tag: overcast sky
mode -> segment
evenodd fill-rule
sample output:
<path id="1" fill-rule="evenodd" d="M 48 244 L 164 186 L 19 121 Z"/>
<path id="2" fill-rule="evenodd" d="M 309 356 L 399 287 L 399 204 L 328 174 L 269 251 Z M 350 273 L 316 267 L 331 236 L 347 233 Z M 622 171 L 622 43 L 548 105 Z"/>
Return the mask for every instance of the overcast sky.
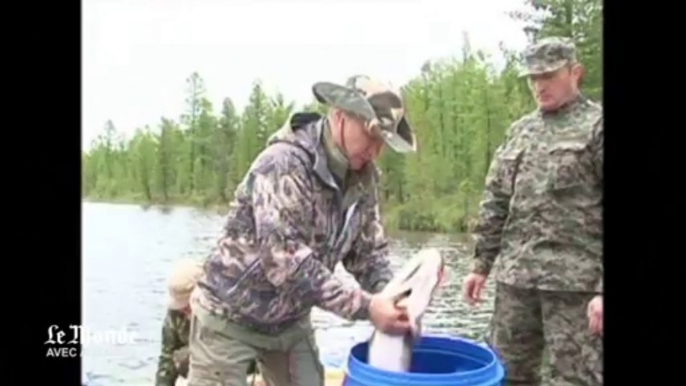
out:
<path id="1" fill-rule="evenodd" d="M 245 106 L 254 80 L 261 79 L 269 93 L 281 91 L 287 99 L 302 103 L 311 102 L 311 83 L 323 80 L 342 82 L 350 75 L 361 73 L 380 78 L 399 86 L 418 74 L 425 60 L 449 57 L 460 53 L 463 31 L 468 31 L 472 47 L 498 55 L 498 46 L 501 41 L 509 48 L 521 49 L 527 42 L 521 25 L 509 19 L 507 12 L 522 8 L 523 1 L 517 0 L 197 0 L 83 0 L 83 110 L 82 145 L 85 150 L 99 133 L 110 118 L 118 130 L 130 136 L 138 126 L 157 126 L 163 116 L 175 119 L 185 110 L 185 80 L 195 70 L 205 81 L 207 95 L 218 113 L 223 98 L 231 97 L 239 112 Z"/>

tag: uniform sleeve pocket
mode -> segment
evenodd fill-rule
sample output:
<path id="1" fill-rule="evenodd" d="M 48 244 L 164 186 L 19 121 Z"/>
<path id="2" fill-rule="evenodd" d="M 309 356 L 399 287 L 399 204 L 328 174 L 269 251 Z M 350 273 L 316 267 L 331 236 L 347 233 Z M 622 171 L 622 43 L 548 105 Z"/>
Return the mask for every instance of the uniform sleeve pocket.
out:
<path id="1" fill-rule="evenodd" d="M 506 195 L 511 196 L 514 192 L 516 177 L 521 151 L 509 150 L 499 155 L 498 160 L 499 165 L 498 166 L 487 183 L 500 192 Z"/>

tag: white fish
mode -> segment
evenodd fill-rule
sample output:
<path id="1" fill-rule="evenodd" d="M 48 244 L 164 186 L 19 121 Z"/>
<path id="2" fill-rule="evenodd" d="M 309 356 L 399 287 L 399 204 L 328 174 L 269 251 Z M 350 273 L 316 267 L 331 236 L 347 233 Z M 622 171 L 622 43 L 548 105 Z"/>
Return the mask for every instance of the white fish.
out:
<path id="1" fill-rule="evenodd" d="M 372 367 L 395 372 L 409 372 L 411 365 L 411 360 L 414 343 L 421 334 L 421 320 L 432 299 L 436 289 L 443 281 L 444 273 L 444 261 L 439 251 L 433 248 L 420 251 L 398 272 L 381 293 L 397 301 L 397 306 L 406 307 L 411 329 L 407 335 L 391 335 L 375 330 L 369 343 L 368 359 L 367 363 Z"/>

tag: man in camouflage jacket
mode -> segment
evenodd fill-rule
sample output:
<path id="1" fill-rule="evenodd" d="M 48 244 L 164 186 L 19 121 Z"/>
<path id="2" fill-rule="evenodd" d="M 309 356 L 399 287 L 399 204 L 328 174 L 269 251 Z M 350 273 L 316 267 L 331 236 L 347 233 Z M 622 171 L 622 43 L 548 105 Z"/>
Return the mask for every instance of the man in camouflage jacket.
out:
<path id="1" fill-rule="evenodd" d="M 323 82 L 313 85 L 313 92 L 318 101 L 331 107 L 327 116 L 310 113 L 296 113 L 269 139 L 266 149 L 258 155 L 237 190 L 216 250 L 205 265 L 204 277 L 192 295 L 193 321 L 191 326 L 189 386 L 214 385 L 246 385 L 245 369 L 250 361 L 257 358 L 261 375 L 271 385 L 321 386 L 325 383 L 309 316 L 313 305 L 349 320 L 371 320 L 375 327 L 388 332 L 405 332 L 409 326 L 391 300 L 376 295 L 392 277 L 387 257 L 388 247 L 379 215 L 377 192 L 378 175 L 374 162 L 385 144 L 399 152 L 415 151 L 414 134 L 405 117 L 400 93 L 364 76 L 355 76 L 344 85 Z M 339 261 L 356 279 L 360 286 L 346 285 L 332 273 Z"/>
<path id="2" fill-rule="evenodd" d="M 186 377 L 188 368 L 188 345 L 190 325 L 190 313 L 189 296 L 202 272 L 201 266 L 195 261 L 191 259 L 183 259 L 175 263 L 168 281 L 169 300 L 166 315 L 163 322 L 161 341 L 161 351 L 158 362 L 155 386 L 175 386 L 178 377 Z"/>
<path id="3" fill-rule="evenodd" d="M 179 377 L 187 378 L 189 366 L 189 341 L 191 308 L 189 302 L 190 294 L 202 272 L 202 265 L 192 259 L 182 259 L 176 262 L 168 281 L 169 300 L 166 315 L 163 321 L 161 339 L 161 352 L 159 356 L 155 382 L 155 386 L 175 386 Z M 254 365 L 248 369 L 249 373 L 255 371 Z"/>
<path id="4" fill-rule="evenodd" d="M 602 323 L 603 266 L 602 253 L 603 139 L 602 108 L 581 95 L 578 86 L 583 68 L 576 60 L 575 47 L 569 40 L 552 37 L 532 44 L 525 51 L 525 73 L 538 104 L 536 110 L 515 122 L 509 129 L 505 142 L 496 150 L 486 181 L 485 195 L 481 205 L 473 272 L 464 281 L 465 298 L 471 303 L 478 301 L 487 276 L 493 271 L 496 282 L 495 307 L 492 323 L 491 343 L 501 356 L 506 366 L 507 382 L 512 385 L 539 385 L 543 348 L 547 347 L 550 365 L 550 385 L 602 385 L 602 339 L 600 335 Z"/>
<path id="5" fill-rule="evenodd" d="M 178 377 L 187 377 L 188 360 L 189 314 L 181 310 L 169 309 L 163 322 L 161 348 L 161 353 L 159 357 L 155 386 L 175 386 Z"/>

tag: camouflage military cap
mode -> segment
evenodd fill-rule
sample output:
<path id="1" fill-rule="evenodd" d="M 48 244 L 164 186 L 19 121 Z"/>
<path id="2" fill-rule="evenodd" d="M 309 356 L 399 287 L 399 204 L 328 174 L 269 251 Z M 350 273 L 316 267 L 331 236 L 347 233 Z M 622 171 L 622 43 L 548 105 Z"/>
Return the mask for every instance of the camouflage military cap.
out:
<path id="1" fill-rule="evenodd" d="M 188 306 L 191 293 L 203 272 L 201 263 L 193 259 L 188 258 L 184 258 L 175 263 L 168 281 L 169 302 L 168 307 L 175 310 L 181 310 Z"/>
<path id="2" fill-rule="evenodd" d="M 350 78 L 344 86 L 328 82 L 319 82 L 313 85 L 313 93 L 319 102 L 329 106 L 337 108 L 361 117 L 366 121 L 368 130 L 381 138 L 394 150 L 401 153 L 412 152 L 416 151 L 416 140 L 413 128 L 409 124 L 405 116 L 405 106 L 400 92 L 383 83 L 373 80 L 366 76 L 358 75 Z"/>
<path id="3" fill-rule="evenodd" d="M 524 67 L 520 74 L 522 76 L 536 75 L 555 71 L 568 64 L 576 63 L 576 49 L 574 44 L 569 38 L 555 37 L 548 37 L 528 46 L 524 51 Z"/>

